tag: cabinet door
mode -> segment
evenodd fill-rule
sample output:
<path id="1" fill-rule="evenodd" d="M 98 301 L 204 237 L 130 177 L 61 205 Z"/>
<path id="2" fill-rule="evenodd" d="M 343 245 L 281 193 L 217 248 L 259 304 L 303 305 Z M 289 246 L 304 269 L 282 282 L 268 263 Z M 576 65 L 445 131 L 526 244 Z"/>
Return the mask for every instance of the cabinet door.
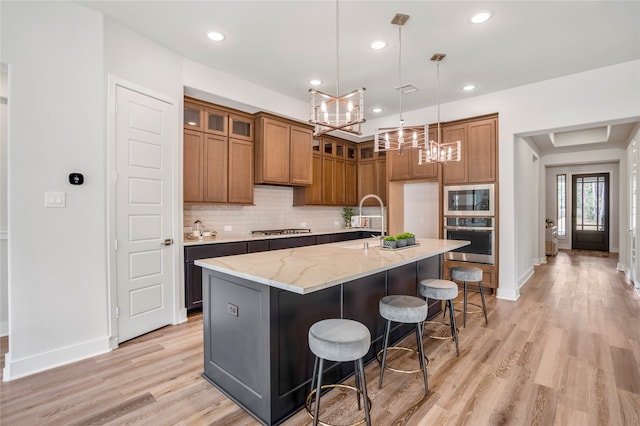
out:
<path id="1" fill-rule="evenodd" d="M 358 164 L 358 200 L 361 200 L 363 196 L 368 194 L 372 194 L 376 192 L 375 187 L 375 182 L 374 178 L 375 174 L 375 166 L 374 162 L 364 162 Z M 368 206 L 377 205 L 376 201 L 370 198 L 365 201 L 363 205 Z"/>
<path id="2" fill-rule="evenodd" d="M 443 142 L 452 142 L 460 140 L 461 142 L 461 161 L 457 162 L 450 162 L 443 166 L 443 184 L 454 184 L 467 183 L 468 179 L 467 170 L 467 166 L 469 159 L 469 155 L 467 147 L 467 124 L 460 124 L 458 125 L 446 126 L 442 129 L 443 133 L 442 138 Z"/>
<path id="3" fill-rule="evenodd" d="M 290 126 L 290 183 L 293 185 L 311 185 L 313 181 L 312 162 L 312 151 L 313 137 L 311 129 L 294 126 Z"/>
<path id="4" fill-rule="evenodd" d="M 382 199 L 383 205 L 386 205 L 387 182 L 386 175 L 386 160 L 377 160 L 374 165 L 375 173 L 374 177 L 375 179 L 375 186 L 376 194 Z"/>
<path id="5" fill-rule="evenodd" d="M 254 141 L 254 122 L 253 118 L 240 115 L 236 114 L 229 114 L 229 136 L 235 139 L 250 141 Z"/>
<path id="6" fill-rule="evenodd" d="M 323 177 L 322 200 L 322 205 L 334 205 L 336 201 L 335 200 L 335 186 L 334 177 L 335 179 L 334 171 L 335 161 L 333 158 L 324 156 L 322 159 Z"/>
<path id="7" fill-rule="evenodd" d="M 204 129 L 204 107 L 200 105 L 186 101 L 184 103 L 183 125 L 184 129 L 188 129 L 192 130 L 203 131 Z"/>
<path id="8" fill-rule="evenodd" d="M 419 150 L 415 149 L 416 150 L 412 150 L 412 158 L 411 162 L 412 174 L 412 178 L 438 178 L 438 162 L 433 162 L 429 163 L 425 162 L 420 165 L 419 162 Z M 429 128 L 429 140 L 437 140 L 437 128 Z"/>
<path id="9" fill-rule="evenodd" d="M 202 307 L 202 268 L 196 265 L 192 262 L 187 262 L 185 265 L 185 306 L 187 310 L 190 310 Z"/>
<path id="10" fill-rule="evenodd" d="M 203 184 L 202 179 L 203 173 L 202 169 L 203 145 L 204 134 L 199 132 L 189 130 L 185 130 L 183 140 L 183 170 L 184 168 L 183 182 L 184 202 L 198 202 L 203 201 Z"/>
<path id="11" fill-rule="evenodd" d="M 357 163 L 348 160 L 345 164 L 345 205 L 350 206 L 357 205 L 359 200 L 358 198 L 357 175 Z"/>
<path id="12" fill-rule="evenodd" d="M 404 180 L 411 179 L 412 163 L 412 152 L 415 149 L 404 149 L 401 154 L 399 150 L 390 151 L 388 152 L 387 159 L 389 178 L 390 181 L 399 180 Z"/>
<path id="13" fill-rule="evenodd" d="M 289 124 L 267 118 L 262 118 L 262 141 L 257 142 L 262 144 L 259 153 L 256 158 L 256 183 L 264 183 L 289 184 L 290 151 Z"/>
<path id="14" fill-rule="evenodd" d="M 222 110 L 211 108 L 205 108 L 205 124 L 204 131 L 207 133 L 216 135 L 221 136 L 228 136 L 228 129 L 227 125 L 228 121 L 228 113 Z"/>
<path id="15" fill-rule="evenodd" d="M 468 182 L 473 183 L 496 182 L 496 156 L 496 127 L 497 119 L 487 119 L 468 123 L 466 152 L 469 159 L 468 164 Z"/>
<path id="16" fill-rule="evenodd" d="M 229 138 L 229 176 L 228 203 L 253 204 L 253 188 L 254 182 L 253 169 L 253 143 L 248 141 L 240 140 Z"/>
<path id="17" fill-rule="evenodd" d="M 306 204 L 317 205 L 322 205 L 323 174 L 323 169 L 322 156 L 319 154 L 313 154 L 312 160 L 313 182 L 311 186 L 305 188 L 306 196 Z"/>
<path id="18" fill-rule="evenodd" d="M 203 166 L 204 172 L 204 201 L 218 203 L 227 203 L 228 177 L 228 145 L 227 138 L 213 135 L 206 135 L 204 146 L 204 162 Z"/>
<path id="19" fill-rule="evenodd" d="M 334 161 L 334 183 L 335 201 L 334 199 L 336 205 L 345 205 L 346 196 L 345 189 L 345 171 L 345 161 L 341 159 L 336 158 Z"/>

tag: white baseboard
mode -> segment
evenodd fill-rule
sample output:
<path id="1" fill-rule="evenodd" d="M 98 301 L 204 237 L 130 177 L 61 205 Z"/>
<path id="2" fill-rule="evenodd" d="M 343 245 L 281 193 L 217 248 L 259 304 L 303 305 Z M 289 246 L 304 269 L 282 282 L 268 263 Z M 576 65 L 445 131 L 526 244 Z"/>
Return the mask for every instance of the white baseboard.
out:
<path id="1" fill-rule="evenodd" d="M 4 321 L 6 322 L 0 322 L 0 337 L 8 336 L 8 322 Z"/>
<path id="2" fill-rule="evenodd" d="M 520 278 L 518 282 L 518 290 L 523 287 L 526 282 L 532 277 L 534 273 L 534 269 L 532 265 Z"/>
<path id="3" fill-rule="evenodd" d="M 10 381 L 60 366 L 105 353 L 110 351 L 109 340 L 109 336 L 91 341 L 84 342 L 74 345 L 20 359 L 14 360 L 10 351 L 5 356 L 5 366 L 3 372 L 3 381 Z"/>
<path id="4" fill-rule="evenodd" d="M 506 289 L 499 287 L 498 287 L 496 295 L 497 298 L 501 299 L 514 301 L 518 300 L 520 294 L 518 293 L 520 292 L 515 289 Z"/>
<path id="5" fill-rule="evenodd" d="M 628 276 L 625 265 L 621 264 L 623 263 L 618 262 L 617 265 L 617 271 L 626 272 L 624 273 Z"/>

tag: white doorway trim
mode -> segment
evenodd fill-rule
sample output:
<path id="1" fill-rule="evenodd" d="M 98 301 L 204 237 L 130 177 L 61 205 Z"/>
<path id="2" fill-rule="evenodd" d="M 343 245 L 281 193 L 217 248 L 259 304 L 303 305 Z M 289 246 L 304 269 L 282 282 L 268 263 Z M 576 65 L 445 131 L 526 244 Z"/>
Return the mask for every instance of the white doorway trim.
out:
<path id="1" fill-rule="evenodd" d="M 118 345 L 117 293 L 116 254 L 116 181 L 117 175 L 116 158 L 116 88 L 120 86 L 157 99 L 171 105 L 172 111 L 171 115 L 175 120 L 175 126 L 176 132 L 171 155 L 173 159 L 173 170 L 172 183 L 174 187 L 172 204 L 173 226 L 176 236 L 181 236 L 183 227 L 182 220 L 182 164 L 181 141 L 180 137 L 182 126 L 179 121 L 180 113 L 179 107 L 181 103 L 167 96 L 109 74 L 107 80 L 107 151 L 106 155 L 107 169 L 106 189 L 107 197 L 107 274 L 108 286 L 107 291 L 108 307 L 107 305 L 110 342 L 110 348 L 115 349 Z M 173 324 L 185 321 L 187 316 L 183 301 L 184 297 L 183 282 L 181 278 L 183 269 L 182 262 L 182 238 L 174 238 L 175 246 L 173 261 L 174 266 L 173 287 Z"/>

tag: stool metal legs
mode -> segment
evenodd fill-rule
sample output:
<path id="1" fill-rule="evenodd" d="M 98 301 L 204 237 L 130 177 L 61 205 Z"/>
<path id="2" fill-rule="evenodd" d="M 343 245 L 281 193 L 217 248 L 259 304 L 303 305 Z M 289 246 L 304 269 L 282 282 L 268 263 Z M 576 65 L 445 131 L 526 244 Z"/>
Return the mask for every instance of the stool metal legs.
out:
<path id="1" fill-rule="evenodd" d="M 449 309 L 450 319 L 451 333 L 453 337 L 456 347 L 456 352 L 459 357 L 459 351 L 458 332 L 455 317 L 455 313 L 453 307 L 453 300 L 450 299 L 445 302 L 445 313 L 447 305 Z"/>
<path id="2" fill-rule="evenodd" d="M 423 330 L 421 321 L 420 323 L 416 323 L 417 352 L 419 356 L 420 366 L 420 370 L 406 370 L 391 369 L 394 371 L 404 373 L 412 373 L 422 371 L 425 388 L 425 394 L 428 394 L 427 364 L 422 342 L 422 336 Z M 398 349 L 410 351 L 413 351 L 413 349 L 397 347 L 390 348 L 388 345 L 391 324 L 391 320 L 387 320 L 386 325 L 382 354 L 379 382 L 379 389 L 381 389 L 383 381 L 383 378 L 386 362 L 387 349 Z"/>
<path id="3" fill-rule="evenodd" d="M 357 395 L 358 405 L 358 410 L 361 410 L 360 399 L 360 394 L 362 391 L 365 416 L 365 421 L 366 425 L 371 426 L 370 411 L 371 407 L 367 392 L 363 361 L 362 358 L 354 361 L 355 373 L 355 390 Z M 319 421 L 319 416 L 320 396 L 322 388 L 322 376 L 324 360 L 316 356 L 314 362 L 314 367 L 311 386 L 312 393 L 315 388 L 315 404 L 313 418 L 313 425 L 326 424 Z M 340 387 L 354 390 L 352 387 L 343 385 L 329 385 L 324 387 Z M 362 423 L 362 420 L 359 421 L 356 425 Z M 311 394 L 307 397 L 310 398 Z"/>
<path id="4" fill-rule="evenodd" d="M 464 281 L 464 299 L 463 322 L 463 328 L 466 328 L 467 308 L 467 281 Z M 478 282 L 482 303 L 482 308 L 485 320 L 485 324 L 489 325 L 488 324 L 487 314 L 486 309 L 485 300 L 481 281 Z"/>

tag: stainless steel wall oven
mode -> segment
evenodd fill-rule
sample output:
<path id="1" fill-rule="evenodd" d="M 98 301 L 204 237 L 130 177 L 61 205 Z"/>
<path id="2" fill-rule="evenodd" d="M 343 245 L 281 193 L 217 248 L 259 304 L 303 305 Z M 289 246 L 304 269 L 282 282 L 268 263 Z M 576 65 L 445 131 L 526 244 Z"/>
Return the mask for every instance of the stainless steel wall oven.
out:
<path id="1" fill-rule="evenodd" d="M 451 240 L 466 240 L 471 242 L 471 244 L 449 252 L 444 254 L 445 259 L 489 264 L 495 264 L 495 238 L 494 217 L 445 217 L 444 238 Z"/>

